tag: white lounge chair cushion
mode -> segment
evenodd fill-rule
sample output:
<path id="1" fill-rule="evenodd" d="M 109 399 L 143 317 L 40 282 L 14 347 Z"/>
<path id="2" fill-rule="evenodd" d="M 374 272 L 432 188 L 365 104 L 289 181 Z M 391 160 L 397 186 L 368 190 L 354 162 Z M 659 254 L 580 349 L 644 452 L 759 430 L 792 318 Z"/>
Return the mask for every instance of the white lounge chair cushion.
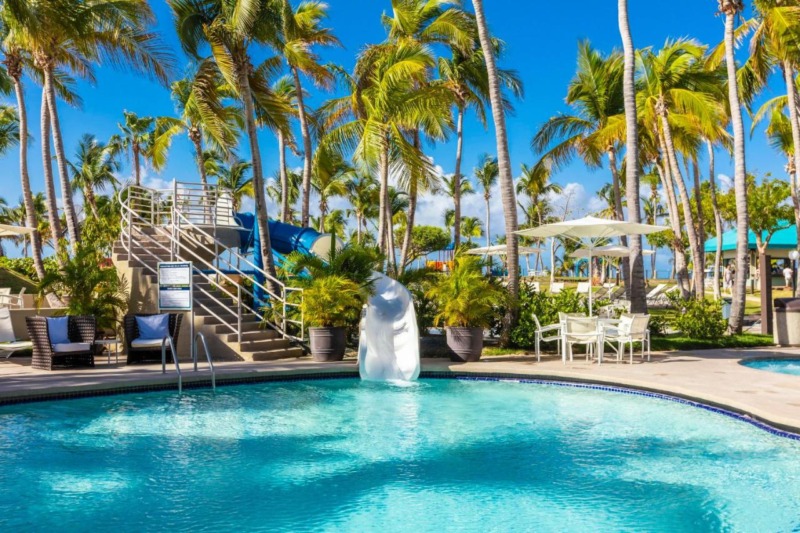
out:
<path id="1" fill-rule="evenodd" d="M 130 343 L 133 348 L 161 348 L 163 339 L 147 339 L 137 338 Z"/>
<path id="2" fill-rule="evenodd" d="M 0 343 L 0 352 L 11 352 L 28 349 L 32 348 L 32 342 L 28 341 L 16 341 L 14 342 L 4 342 Z"/>
<path id="3" fill-rule="evenodd" d="M 90 351 L 91 347 L 91 343 L 58 343 L 52 345 L 53 353 L 65 353 L 86 352 Z"/>

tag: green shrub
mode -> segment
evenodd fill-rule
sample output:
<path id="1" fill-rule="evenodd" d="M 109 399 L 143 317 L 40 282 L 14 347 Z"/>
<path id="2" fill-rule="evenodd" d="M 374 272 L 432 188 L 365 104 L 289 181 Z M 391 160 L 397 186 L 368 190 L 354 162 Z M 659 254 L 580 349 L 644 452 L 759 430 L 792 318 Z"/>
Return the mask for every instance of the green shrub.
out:
<path id="1" fill-rule="evenodd" d="M 663 336 L 667 334 L 667 328 L 671 325 L 673 321 L 669 317 L 665 315 L 653 315 L 651 314 L 649 323 L 648 324 L 648 328 L 651 335 L 656 336 Z"/>
<path id="2" fill-rule="evenodd" d="M 28 257 L 16 258 L 0 257 L 0 268 L 19 274 L 35 282 L 39 282 L 34 266 L 32 258 Z M 53 257 L 48 257 L 43 260 L 46 273 L 55 273 L 58 269 L 57 263 Z"/>
<path id="3" fill-rule="evenodd" d="M 501 307 L 507 301 L 507 291 L 496 281 L 485 276 L 482 271 L 483 262 L 477 257 L 456 255 L 453 271 L 447 275 L 442 275 L 427 292 L 427 296 L 435 302 L 439 311 L 435 318 L 435 323 L 453 327 L 489 327 L 494 321 Z"/>
<path id="4" fill-rule="evenodd" d="M 673 319 L 673 326 L 687 337 L 699 339 L 711 339 L 723 336 L 727 329 L 727 322 L 722 316 L 722 302 L 707 299 L 699 300 L 672 297 L 673 303 L 677 311 Z"/>
<path id="5" fill-rule="evenodd" d="M 532 315 L 536 315 L 542 326 L 558 322 L 558 312 L 588 314 L 588 302 L 585 297 L 570 290 L 553 295 L 536 291 L 529 287 L 524 286 L 520 288 L 519 305 L 519 320 L 517 326 L 511 331 L 510 340 L 514 346 L 526 348 L 534 345 L 536 326 Z"/>

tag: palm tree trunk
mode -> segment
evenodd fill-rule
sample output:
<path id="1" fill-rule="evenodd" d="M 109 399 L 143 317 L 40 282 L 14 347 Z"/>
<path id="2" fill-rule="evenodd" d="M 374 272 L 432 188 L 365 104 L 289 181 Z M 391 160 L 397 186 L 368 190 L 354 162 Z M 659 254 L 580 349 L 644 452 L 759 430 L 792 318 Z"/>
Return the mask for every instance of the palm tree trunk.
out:
<path id="1" fill-rule="evenodd" d="M 715 157 L 713 144 L 709 141 L 707 141 L 708 152 L 709 156 L 709 180 L 710 196 L 715 223 L 716 241 L 713 278 L 714 288 L 714 299 L 717 300 L 721 299 L 720 282 L 720 272 L 722 252 L 722 219 L 717 198 L 715 180 Z"/>
<path id="2" fill-rule="evenodd" d="M 486 246 L 492 246 L 491 231 L 491 226 L 490 203 L 490 195 L 486 193 L 485 197 L 486 211 Z"/>
<path id="3" fill-rule="evenodd" d="M 800 197 L 798 194 L 797 181 L 797 172 L 800 167 L 800 119 L 797 108 L 798 101 L 795 83 L 795 72 L 793 67 L 790 62 L 785 61 L 782 66 L 787 92 L 787 96 L 791 127 L 792 131 L 793 149 L 793 164 L 794 172 L 790 172 L 791 193 L 791 197 L 794 209 L 796 232 L 798 239 L 800 243 Z"/>
<path id="4" fill-rule="evenodd" d="M 463 132 L 464 110 L 463 106 L 459 106 L 457 113 L 457 126 L 456 155 L 454 181 L 454 241 L 454 250 L 458 249 L 461 237 L 460 225 L 461 215 L 461 174 L 463 141 Z"/>
<path id="5" fill-rule="evenodd" d="M 244 107 L 245 128 L 247 132 L 252 160 L 252 178 L 256 217 L 259 232 L 261 251 L 265 270 L 268 275 L 265 282 L 267 288 L 275 294 L 279 294 L 279 290 L 273 280 L 277 278 L 273 257 L 268 222 L 268 215 L 266 203 L 262 164 L 258 142 L 255 118 L 255 110 L 248 77 L 249 65 L 240 65 L 238 69 L 239 91 Z"/>
<path id="6" fill-rule="evenodd" d="M 41 143 L 43 171 L 45 184 L 45 196 L 48 215 L 48 220 L 52 234 L 53 246 L 57 258 L 60 263 L 62 259 L 61 248 L 61 234 L 62 232 L 56 197 L 52 165 L 52 158 L 50 150 L 50 127 L 49 106 L 46 98 L 42 98 L 41 119 Z"/>
<path id="7" fill-rule="evenodd" d="M 208 184 L 204 158 L 203 153 L 203 148 L 202 139 L 198 131 L 197 135 L 190 135 L 190 138 L 193 144 L 195 151 L 196 163 L 198 167 L 199 175 L 202 188 L 204 192 L 208 190 Z"/>
<path id="8" fill-rule="evenodd" d="M 696 154 L 692 159 L 693 180 L 697 214 L 697 233 L 699 253 L 699 263 L 696 270 L 701 274 L 698 280 L 700 296 L 705 297 L 705 245 L 706 237 L 704 216 L 702 206 L 702 201 L 700 185 L 700 172 Z"/>
<path id="9" fill-rule="evenodd" d="M 319 206 L 320 212 L 319 233 L 325 233 L 325 219 L 327 208 L 326 200 L 323 194 L 320 194 L 320 199 Z"/>
<path id="10" fill-rule="evenodd" d="M 624 216 L 622 204 L 620 180 L 619 172 L 617 167 L 616 152 L 612 146 L 607 152 L 610 170 L 612 174 L 612 184 L 614 196 L 614 218 L 617 220 L 624 220 Z M 630 291 L 630 263 L 629 258 L 622 258 L 622 264 L 620 270 L 622 273 L 623 283 L 629 293 Z M 620 238 L 621 245 L 627 247 L 629 242 L 625 235 Z"/>
<path id="11" fill-rule="evenodd" d="M 382 147 L 380 158 L 380 181 L 379 204 L 378 233 L 378 246 L 388 259 L 388 254 L 386 248 L 386 230 L 387 222 L 386 218 L 388 199 L 388 182 L 389 166 L 388 139 L 385 138 L 386 146 Z"/>
<path id="12" fill-rule="evenodd" d="M 283 132 L 279 129 L 277 133 L 279 153 L 279 172 L 281 188 L 281 222 L 288 223 L 290 218 L 289 199 L 289 190 L 288 177 L 286 165 L 286 144 Z"/>
<path id="13" fill-rule="evenodd" d="M 44 68 L 44 87 L 45 95 L 48 101 L 49 114 L 54 148 L 62 194 L 62 199 L 67 226 L 73 250 L 80 240 L 80 233 L 68 171 L 66 158 L 58 114 L 53 78 L 53 72 L 51 68 Z"/>
<path id="14" fill-rule="evenodd" d="M 505 218 L 508 271 L 508 287 L 513 301 L 519 296 L 519 269 L 518 238 L 515 233 L 518 228 L 517 209 L 505 121 L 505 109 L 495 59 L 494 49 L 483 9 L 483 0 L 472 0 L 479 38 L 484 55 L 488 77 L 490 96 L 496 139 L 500 189 Z M 518 313 L 515 305 L 509 305 L 503 321 L 502 344 L 508 344 L 511 330 L 516 324 Z"/>
<path id="15" fill-rule="evenodd" d="M 664 138 L 665 146 L 667 150 L 667 157 L 671 171 L 673 177 L 678 190 L 684 215 L 685 227 L 689 240 L 690 248 L 693 264 L 693 282 L 695 290 L 695 298 L 702 299 L 702 276 L 702 272 L 698 273 L 698 269 L 702 263 L 700 256 L 702 253 L 698 241 L 697 233 L 690 201 L 681 171 L 677 162 L 677 158 L 671 132 L 671 128 L 666 115 L 662 113 L 660 116 Z"/>
<path id="16" fill-rule="evenodd" d="M 304 103 L 303 91 L 299 74 L 299 70 L 294 65 L 291 69 L 295 85 L 298 110 L 298 115 L 304 152 L 302 186 L 302 195 L 301 224 L 304 228 L 308 225 L 311 187 L 312 145 Z"/>
<path id="17" fill-rule="evenodd" d="M 97 208 L 97 204 L 95 194 L 90 184 L 87 184 L 83 191 L 85 203 L 89 206 L 91 213 L 95 220 L 99 220 L 99 214 Z"/>
<path id="18" fill-rule="evenodd" d="M 141 186 L 140 161 L 140 149 L 137 141 L 135 139 L 132 146 L 133 157 L 134 163 L 134 170 L 135 182 L 137 186 Z"/>
<path id="19" fill-rule="evenodd" d="M 630 29 L 628 18 L 627 0 L 618 0 L 618 22 L 623 48 L 624 63 L 623 86 L 624 105 L 626 120 L 626 193 L 630 222 L 641 223 L 638 165 L 638 129 L 635 86 L 635 50 Z M 646 312 L 646 299 L 641 235 L 632 235 L 629 240 L 630 256 L 629 254 L 630 282 L 629 298 L 631 302 L 631 312 L 640 313 Z"/>
<path id="20" fill-rule="evenodd" d="M 667 211 L 674 237 L 673 243 L 674 259 L 673 263 L 674 275 L 677 279 L 681 292 L 681 296 L 685 298 L 689 296 L 689 284 L 684 245 L 682 238 L 682 228 L 679 214 L 679 210 L 675 196 L 674 187 L 668 165 L 665 161 L 662 165 L 655 165 L 664 185 L 665 194 L 667 199 Z M 663 140 L 663 136 L 659 131 L 658 135 L 661 146 L 662 153 L 666 152 Z"/>
<path id="21" fill-rule="evenodd" d="M 8 64 L 12 58 L 7 57 L 8 71 L 12 78 L 16 97 L 19 121 L 19 132 L 20 136 L 19 145 L 20 178 L 26 221 L 26 226 L 34 229 L 30 236 L 32 255 L 35 270 L 39 279 L 43 279 L 45 273 L 42 256 L 42 247 L 41 236 L 38 230 L 38 222 L 33 200 L 28 169 L 28 120 L 21 77 L 22 73 L 20 63 Z"/>
<path id="22" fill-rule="evenodd" d="M 418 192 L 416 182 L 412 182 L 409 194 L 409 204 L 407 214 L 407 220 L 401 254 L 400 269 L 401 273 L 408 265 L 414 226 L 417 203 Z"/>
<path id="23" fill-rule="evenodd" d="M 734 138 L 734 160 L 735 164 L 734 181 L 734 189 L 737 217 L 737 238 L 736 269 L 732 305 L 729 326 L 734 333 L 741 333 L 744 319 L 746 282 L 749 275 L 748 231 L 749 221 L 747 206 L 746 171 L 744 128 L 740 101 L 735 58 L 735 39 L 734 34 L 735 18 L 741 4 L 731 0 L 720 0 L 720 8 L 726 14 L 725 31 L 726 63 L 728 78 L 728 90 Z M 761 275 L 769 275 L 764 271 Z"/>

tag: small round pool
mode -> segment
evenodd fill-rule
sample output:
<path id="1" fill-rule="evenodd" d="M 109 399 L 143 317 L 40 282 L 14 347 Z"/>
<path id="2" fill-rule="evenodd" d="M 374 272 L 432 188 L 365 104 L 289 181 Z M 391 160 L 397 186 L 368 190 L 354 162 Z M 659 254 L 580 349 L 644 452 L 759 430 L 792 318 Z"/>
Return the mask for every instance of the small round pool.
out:
<path id="1" fill-rule="evenodd" d="M 741 362 L 741 364 L 750 368 L 779 373 L 800 376 L 800 359 L 758 359 L 754 360 L 746 360 Z"/>
<path id="2" fill-rule="evenodd" d="M 689 405 L 644 396 L 566 386 L 508 382 L 425 380 L 408 387 L 363 383 L 356 379 L 233 386 L 210 390 L 134 394 L 0 407 L 0 530 L 113 531 L 165 530 L 356 531 L 413 532 L 426 531 L 791 531 L 800 529 L 800 442 L 777 436 L 738 420 Z"/>

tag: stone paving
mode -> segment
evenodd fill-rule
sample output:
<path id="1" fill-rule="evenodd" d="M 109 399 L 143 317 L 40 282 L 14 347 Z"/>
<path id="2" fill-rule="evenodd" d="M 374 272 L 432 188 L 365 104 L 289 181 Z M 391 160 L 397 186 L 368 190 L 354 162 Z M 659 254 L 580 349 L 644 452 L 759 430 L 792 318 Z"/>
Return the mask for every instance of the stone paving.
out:
<path id="1" fill-rule="evenodd" d="M 769 348 L 765 349 L 674 352 L 653 355 L 651 362 L 619 363 L 606 359 L 602 365 L 586 362 L 581 355 L 564 366 L 559 358 L 547 356 L 538 364 L 534 357 L 522 356 L 487 357 L 476 363 L 454 363 L 444 359 L 423 359 L 422 372 L 442 372 L 458 374 L 498 374 L 617 385 L 645 390 L 662 392 L 745 413 L 777 427 L 800 433 L 800 377 L 757 370 L 738 364 L 742 359 L 756 357 L 763 358 L 800 357 L 800 349 Z M 0 359 L 0 403 L 22 398 L 40 397 L 139 387 L 176 386 L 177 377 L 173 367 L 162 374 L 160 365 L 125 366 L 122 362 L 108 364 L 105 358 L 98 358 L 96 367 L 47 372 L 30 368 L 30 358 Z M 221 362 L 215 364 L 218 381 L 266 377 L 303 377 L 329 373 L 358 375 L 355 360 L 349 359 L 339 363 L 315 363 L 309 357 L 271 362 Z M 198 372 L 194 372 L 189 361 L 181 363 L 184 386 L 200 381 L 208 383 L 210 377 L 205 364 L 200 363 Z"/>

